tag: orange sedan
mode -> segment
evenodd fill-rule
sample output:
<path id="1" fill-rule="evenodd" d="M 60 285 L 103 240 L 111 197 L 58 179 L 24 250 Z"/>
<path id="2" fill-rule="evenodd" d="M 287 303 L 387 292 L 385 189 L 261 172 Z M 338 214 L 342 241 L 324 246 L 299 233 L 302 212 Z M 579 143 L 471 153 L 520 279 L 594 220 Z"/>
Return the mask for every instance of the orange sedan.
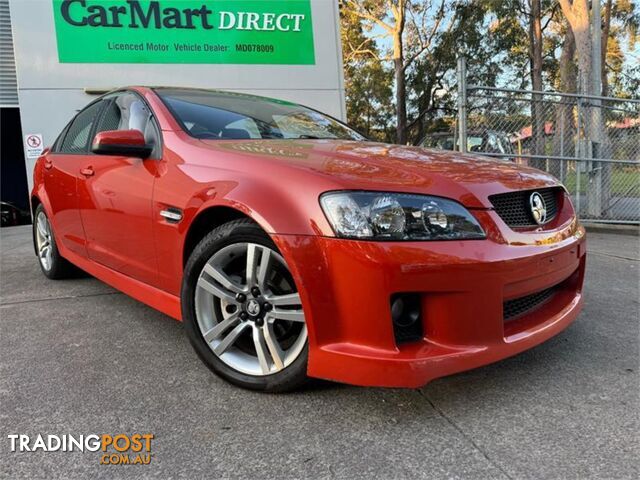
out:
<path id="1" fill-rule="evenodd" d="M 310 376 L 361 385 L 416 387 L 438 377 L 493 362 L 537 345 L 569 326 L 581 310 L 585 259 L 585 237 L 565 188 L 547 173 L 513 164 L 447 152 L 369 142 L 345 124 L 316 111 L 290 102 L 228 92 L 190 89 L 133 87 L 108 93 L 78 113 L 36 163 L 32 196 L 35 248 L 43 273 L 51 279 L 65 278 L 77 267 L 137 299 L 181 321 L 198 355 L 219 376 L 247 388 L 277 392 L 297 388 Z"/>

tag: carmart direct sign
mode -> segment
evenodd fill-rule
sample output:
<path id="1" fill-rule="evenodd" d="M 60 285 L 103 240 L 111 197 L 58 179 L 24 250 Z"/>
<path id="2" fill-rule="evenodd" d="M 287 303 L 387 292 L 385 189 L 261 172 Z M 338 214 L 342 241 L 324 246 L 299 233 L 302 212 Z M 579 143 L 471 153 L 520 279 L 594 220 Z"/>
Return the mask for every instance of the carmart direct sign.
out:
<path id="1" fill-rule="evenodd" d="M 310 0 L 53 0 L 59 59 L 61 63 L 152 63 L 271 64 L 314 64 L 315 60 Z"/>

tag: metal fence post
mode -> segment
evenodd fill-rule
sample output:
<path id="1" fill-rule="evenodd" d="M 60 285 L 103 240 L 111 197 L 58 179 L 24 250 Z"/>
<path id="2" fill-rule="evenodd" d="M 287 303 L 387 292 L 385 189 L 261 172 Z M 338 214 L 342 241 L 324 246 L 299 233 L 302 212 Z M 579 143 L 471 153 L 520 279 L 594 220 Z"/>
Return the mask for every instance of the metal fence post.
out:
<path id="1" fill-rule="evenodd" d="M 560 156 L 564 158 L 565 151 L 564 153 L 565 130 L 564 111 L 563 112 L 563 121 L 561 122 L 560 143 Z M 560 160 L 559 171 L 560 169 L 560 179 L 561 183 L 565 184 L 565 164 L 563 160 Z"/>
<path id="2" fill-rule="evenodd" d="M 465 57 L 459 57 L 457 65 L 458 81 L 458 129 L 459 133 L 458 138 L 459 146 L 459 150 L 462 154 L 467 152 L 467 117 L 466 72 L 466 61 Z"/>
<path id="3" fill-rule="evenodd" d="M 582 113 L 581 108 L 581 98 L 578 98 L 576 104 L 577 104 L 576 127 L 576 157 L 584 159 L 582 153 L 581 128 L 581 117 Z M 576 162 L 576 212 L 579 217 L 580 215 L 580 171 L 582 167 L 580 160 Z"/>

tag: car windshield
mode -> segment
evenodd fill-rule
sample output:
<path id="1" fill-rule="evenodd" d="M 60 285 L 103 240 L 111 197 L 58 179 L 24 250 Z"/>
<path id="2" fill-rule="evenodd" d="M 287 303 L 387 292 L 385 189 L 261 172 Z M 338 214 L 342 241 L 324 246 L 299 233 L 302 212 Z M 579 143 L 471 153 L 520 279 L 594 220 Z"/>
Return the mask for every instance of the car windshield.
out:
<path id="1" fill-rule="evenodd" d="M 363 136 L 340 122 L 317 111 L 289 102 L 237 93 L 201 90 L 171 89 L 156 89 L 157 93 L 189 134 L 200 139 L 331 139 L 366 140 Z"/>

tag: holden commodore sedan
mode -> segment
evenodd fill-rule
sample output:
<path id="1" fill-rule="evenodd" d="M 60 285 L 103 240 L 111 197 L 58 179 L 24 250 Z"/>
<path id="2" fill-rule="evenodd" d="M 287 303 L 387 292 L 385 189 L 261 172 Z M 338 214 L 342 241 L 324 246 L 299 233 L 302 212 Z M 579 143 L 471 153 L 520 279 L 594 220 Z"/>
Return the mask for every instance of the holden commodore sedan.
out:
<path id="1" fill-rule="evenodd" d="M 582 289 L 585 266 L 585 237 L 566 190 L 549 174 L 512 164 L 447 152 L 369 142 L 345 124 L 309 108 L 283 101 L 227 92 L 193 89 L 136 87 L 111 92 L 88 105 L 71 120 L 54 143 L 36 162 L 31 200 L 34 217 L 33 241 L 43 274 L 52 279 L 65 278 L 77 267 L 148 305 L 184 323 L 187 336 L 202 361 L 222 378 L 247 388 L 269 391 L 294 390 L 310 377 L 370 386 L 418 387 L 438 377 L 484 365 L 526 350 L 559 333 L 577 317 L 583 302 Z"/>

